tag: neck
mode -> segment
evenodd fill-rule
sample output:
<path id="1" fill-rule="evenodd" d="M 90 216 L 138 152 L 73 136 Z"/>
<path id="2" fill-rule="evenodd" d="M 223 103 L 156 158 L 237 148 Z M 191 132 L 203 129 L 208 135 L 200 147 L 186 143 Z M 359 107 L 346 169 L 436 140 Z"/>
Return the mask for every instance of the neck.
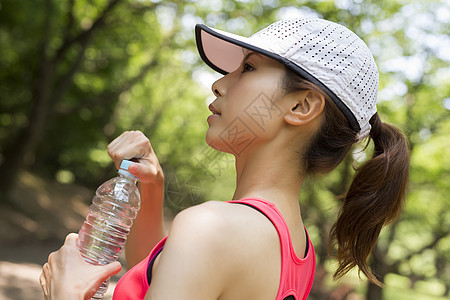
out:
<path id="1" fill-rule="evenodd" d="M 305 176 L 300 171 L 298 159 L 292 150 L 287 147 L 268 147 L 262 147 L 251 153 L 245 153 L 236 158 L 236 168 L 237 176 L 236 189 L 233 198 L 234 200 L 250 197 L 255 197 L 262 198 L 275 204 L 280 210 L 298 208 L 298 198 L 301 186 Z"/>

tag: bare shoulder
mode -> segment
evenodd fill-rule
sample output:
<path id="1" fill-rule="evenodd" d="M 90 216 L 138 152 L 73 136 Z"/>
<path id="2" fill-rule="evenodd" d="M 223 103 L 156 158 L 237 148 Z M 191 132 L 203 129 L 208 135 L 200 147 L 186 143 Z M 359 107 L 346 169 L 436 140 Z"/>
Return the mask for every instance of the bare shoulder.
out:
<path id="1" fill-rule="evenodd" d="M 227 265 L 235 270 L 239 270 L 239 266 L 245 268 L 250 266 L 240 264 L 243 258 L 249 258 L 248 263 L 261 256 L 267 255 L 266 249 L 270 251 L 278 246 L 279 242 L 278 236 L 276 230 L 270 221 L 261 213 L 245 205 L 241 205 L 218 201 L 210 201 L 187 209 L 179 213 L 174 220 L 169 235 L 166 246 L 177 245 L 183 245 L 184 248 L 190 246 L 202 252 L 203 257 L 210 255 L 212 259 L 223 261 L 226 256 Z M 235 262 L 238 266 L 233 266 Z"/>
<path id="2" fill-rule="evenodd" d="M 265 279 L 254 275 L 272 272 L 260 272 L 249 274 L 249 270 L 254 270 L 261 266 L 267 267 L 267 263 L 259 263 L 274 255 L 279 255 L 279 241 L 275 230 L 268 219 L 258 212 L 246 206 L 217 201 L 210 201 L 203 204 L 189 208 L 179 213 L 173 221 L 165 246 L 158 263 L 154 268 L 154 274 L 149 292 L 153 299 L 237 299 L 235 295 L 244 293 L 253 293 L 247 283 L 257 286 L 256 281 Z M 275 256 L 275 264 L 279 263 Z"/>
<path id="3" fill-rule="evenodd" d="M 205 250 L 211 247 L 218 247 L 222 245 L 225 237 L 230 230 L 229 226 L 229 213 L 226 208 L 226 204 L 218 201 L 211 201 L 185 209 L 177 214 L 172 223 L 172 225 L 168 235 L 168 244 L 171 240 L 178 243 L 182 242 L 193 243 L 198 246 L 206 246 Z"/>
<path id="4" fill-rule="evenodd" d="M 221 239 L 236 237 L 238 238 L 249 235 L 262 234 L 266 233 L 272 236 L 276 231 L 270 221 L 262 214 L 256 210 L 245 205 L 235 204 L 219 201 L 209 201 L 202 204 L 188 208 L 178 214 L 175 218 L 173 224 L 173 230 L 179 231 L 190 230 L 194 230 L 199 234 L 212 234 L 217 236 L 219 232 L 223 235 L 220 236 Z"/>
<path id="5" fill-rule="evenodd" d="M 275 228 L 269 220 L 261 213 L 245 205 L 228 203 L 219 201 L 209 201 L 202 204 L 189 208 L 178 214 L 174 220 L 171 231 L 169 234 L 169 240 L 173 236 L 177 243 L 195 243 L 196 247 L 202 246 L 202 251 L 208 251 L 213 255 L 219 253 L 216 258 L 221 261 L 227 261 L 227 266 L 231 267 L 235 272 L 254 266 L 242 264 L 243 260 L 249 264 L 259 259 L 263 259 L 272 253 L 278 254 L 279 238 Z M 191 241 L 184 241 L 187 239 Z"/>
<path id="6" fill-rule="evenodd" d="M 242 205 L 237 205 L 219 201 L 209 201 L 202 204 L 191 207 L 182 211 L 174 218 L 171 229 L 168 236 L 176 235 L 176 239 L 186 237 L 192 238 L 189 233 L 195 232 L 198 238 L 200 243 L 204 243 L 210 246 L 216 245 L 220 245 L 224 242 L 226 246 L 230 241 L 229 239 L 239 238 L 243 234 L 245 234 L 246 230 L 257 226 L 258 221 L 265 220 L 261 218 L 260 214 L 252 209 Z"/>
<path id="7" fill-rule="evenodd" d="M 227 203 L 216 201 L 208 201 L 208 202 L 187 208 L 176 215 L 173 221 L 169 235 L 181 233 L 182 234 L 188 231 L 194 231 L 199 235 L 203 236 L 216 232 L 216 230 L 225 231 L 229 229 L 227 225 L 229 225 L 230 219 L 229 219 L 232 215 Z"/>

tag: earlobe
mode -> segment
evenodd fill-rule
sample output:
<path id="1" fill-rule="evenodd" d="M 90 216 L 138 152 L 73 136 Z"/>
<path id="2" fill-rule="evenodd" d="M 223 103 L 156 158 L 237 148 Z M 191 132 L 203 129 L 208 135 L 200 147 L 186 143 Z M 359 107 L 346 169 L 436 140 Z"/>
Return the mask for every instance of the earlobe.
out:
<path id="1" fill-rule="evenodd" d="M 285 114 L 284 119 L 288 124 L 295 125 L 304 125 L 311 122 L 317 118 L 322 112 L 324 108 L 325 104 L 325 100 L 323 95 L 317 92 L 309 90 L 310 91 L 301 91 L 297 93 L 293 97 L 291 101 L 295 101 L 295 105 L 291 105 L 291 109 Z"/>

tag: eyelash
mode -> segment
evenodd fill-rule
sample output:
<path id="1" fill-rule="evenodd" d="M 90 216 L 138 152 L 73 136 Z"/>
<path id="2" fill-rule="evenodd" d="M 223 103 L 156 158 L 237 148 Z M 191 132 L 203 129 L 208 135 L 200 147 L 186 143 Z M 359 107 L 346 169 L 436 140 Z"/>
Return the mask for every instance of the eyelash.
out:
<path id="1" fill-rule="evenodd" d="M 243 65 L 242 73 L 249 71 L 253 71 L 255 68 L 250 64 L 246 62 Z"/>

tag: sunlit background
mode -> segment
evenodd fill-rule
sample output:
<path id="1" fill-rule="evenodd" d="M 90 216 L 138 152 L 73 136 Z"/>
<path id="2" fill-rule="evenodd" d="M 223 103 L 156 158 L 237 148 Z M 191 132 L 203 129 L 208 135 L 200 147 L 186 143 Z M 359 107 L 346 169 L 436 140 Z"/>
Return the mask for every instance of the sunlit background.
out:
<path id="1" fill-rule="evenodd" d="M 356 147 L 340 167 L 331 174 L 305 183 L 300 199 L 304 218 L 317 252 L 317 273 L 310 299 L 365 299 L 372 300 L 449 299 L 450 292 L 450 119 L 450 1 L 405 0 L 401 1 L 352 1 L 204 0 L 194 1 L 80 0 L 0 0 L 0 299 L 40 299 L 40 290 L 37 278 L 49 252 L 55 250 L 68 232 L 76 232 L 80 227 L 96 187 L 114 175 L 116 171 L 106 152 L 107 144 L 125 130 L 141 130 L 149 137 L 165 172 L 165 202 L 168 222 L 179 210 L 209 200 L 230 200 L 234 190 L 234 161 L 232 157 L 212 150 L 205 143 L 207 104 L 213 100 L 209 87 L 219 76 L 202 63 L 195 47 L 193 28 L 197 22 L 247 36 L 279 19 L 303 16 L 318 16 L 340 23 L 350 28 L 365 40 L 375 56 L 381 75 L 378 107 L 382 120 L 398 125 L 405 132 L 411 145 L 411 177 L 405 210 L 400 220 L 383 231 L 370 265 L 387 287 L 382 290 L 359 278 L 356 271 L 338 283 L 330 279 L 335 263 L 327 254 L 328 233 L 339 207 L 337 196 L 344 193 L 351 179 L 352 165 L 362 163 L 367 157 L 363 144 Z"/>

